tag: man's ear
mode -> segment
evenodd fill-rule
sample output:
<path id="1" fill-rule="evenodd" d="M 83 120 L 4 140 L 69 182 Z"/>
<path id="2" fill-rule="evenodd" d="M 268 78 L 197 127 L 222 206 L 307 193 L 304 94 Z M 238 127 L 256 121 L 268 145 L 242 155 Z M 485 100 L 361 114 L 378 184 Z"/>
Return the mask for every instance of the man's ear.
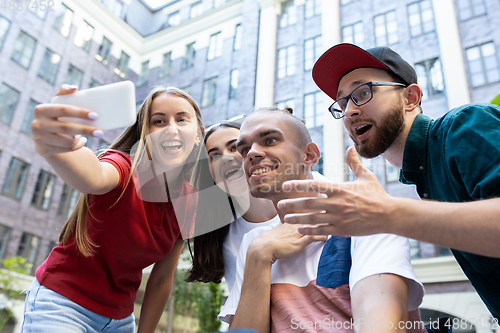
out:
<path id="1" fill-rule="evenodd" d="M 404 91 L 404 96 L 405 110 L 410 112 L 414 110 L 418 107 L 420 106 L 422 95 L 422 91 L 420 87 L 416 84 L 410 84 Z"/>
<path id="2" fill-rule="evenodd" d="M 305 154 L 306 152 L 305 159 L 305 163 L 310 164 L 311 168 L 312 167 L 317 164 L 321 156 L 320 151 L 317 145 L 316 144 L 311 142 L 312 143 L 307 144 L 305 148 Z"/>

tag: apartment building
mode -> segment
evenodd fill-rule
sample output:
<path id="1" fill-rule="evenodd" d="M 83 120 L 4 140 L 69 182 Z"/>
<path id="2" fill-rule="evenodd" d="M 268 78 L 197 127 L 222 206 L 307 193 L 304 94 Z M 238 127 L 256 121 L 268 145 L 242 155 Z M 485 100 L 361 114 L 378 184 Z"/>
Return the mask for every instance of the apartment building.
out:
<path id="1" fill-rule="evenodd" d="M 250 111 L 255 107 L 274 105 L 292 107 L 296 115 L 304 119 L 323 156 L 316 168 L 333 181 L 345 181 L 353 178 L 344 165 L 344 152 L 351 142 L 341 123 L 335 121 L 325 110 L 332 101 L 317 88 L 311 77 L 311 70 L 315 60 L 329 47 L 340 42 L 350 42 L 367 48 L 386 44 L 398 52 L 417 69 L 420 84 L 424 91 L 423 112 L 436 118 L 453 107 L 470 102 L 490 102 L 500 91 L 500 34 L 500 0 L 494 0 L 198 0 L 172 0 L 154 9 L 142 0 L 54 0 L 51 6 L 41 10 L 43 2 L 37 1 L 38 7 L 0 10 L 0 258 L 22 255 L 37 268 L 57 242 L 58 233 L 75 203 L 78 193 L 59 179 L 47 163 L 35 153 L 29 126 L 35 105 L 49 101 L 62 83 L 76 84 L 82 89 L 129 79 L 136 84 L 136 98 L 138 106 L 152 87 L 159 84 L 176 86 L 189 92 L 200 105 L 206 126 Z M 465 319 L 489 320 L 489 314 L 447 249 L 411 240 L 415 268 L 427 291 L 424 301 L 425 315 L 433 318 L 442 313 Z M 417 198 L 415 189 L 398 183 L 398 169 L 391 166 L 381 157 L 362 161 L 373 171 L 391 195 Z M 95 150 L 108 144 L 119 131 L 107 132 L 104 140 L 89 140 L 88 145 Z M 490 332 L 489 328 L 476 326 L 472 330 Z"/>

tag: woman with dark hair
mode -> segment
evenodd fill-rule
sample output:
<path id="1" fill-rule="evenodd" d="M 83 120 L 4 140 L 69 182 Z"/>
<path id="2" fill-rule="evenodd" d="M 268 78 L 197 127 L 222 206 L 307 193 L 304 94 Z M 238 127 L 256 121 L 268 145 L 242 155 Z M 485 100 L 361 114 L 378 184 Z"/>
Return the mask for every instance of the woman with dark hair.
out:
<path id="1" fill-rule="evenodd" d="M 225 192 L 231 205 L 233 222 L 215 230 L 201 235 L 194 238 L 193 264 L 188 273 L 187 282 L 212 282 L 219 283 L 224 276 L 230 291 L 235 278 L 236 259 L 241 241 L 245 233 L 257 227 L 274 223 L 278 217 L 272 202 L 266 199 L 258 199 L 250 195 L 246 176 L 242 166 L 242 159 L 236 148 L 236 144 L 239 134 L 240 124 L 233 121 L 226 121 L 208 128 L 204 141 L 207 151 L 211 174 L 218 187 Z M 196 216 L 207 216 L 198 212 Z M 207 218 L 202 222 L 207 225 Z"/>

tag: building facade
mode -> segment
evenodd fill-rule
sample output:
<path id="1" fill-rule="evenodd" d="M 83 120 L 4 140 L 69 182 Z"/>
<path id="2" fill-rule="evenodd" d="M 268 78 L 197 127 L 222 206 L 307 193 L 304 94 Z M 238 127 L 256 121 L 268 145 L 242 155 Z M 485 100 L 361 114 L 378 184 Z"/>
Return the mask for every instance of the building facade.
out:
<path id="1" fill-rule="evenodd" d="M 490 102 L 500 91 L 500 33 L 500 0 L 494 0 L 247 0 L 173 0 L 155 10 L 141 0 L 73 0 L 33 1 L 22 5 L 0 8 L 0 258 L 22 255 L 37 268 L 57 243 L 59 233 L 78 196 L 76 191 L 63 183 L 45 161 L 35 152 L 29 127 L 35 105 L 48 102 L 62 83 L 76 84 L 82 89 L 129 79 L 136 84 L 136 98 L 138 106 L 154 85 L 173 85 L 188 91 L 200 105 L 206 126 L 242 114 L 247 114 L 257 107 L 277 105 L 293 107 L 295 115 L 304 119 L 323 156 L 316 168 L 334 182 L 353 179 L 344 162 L 345 151 L 352 143 L 341 122 L 335 120 L 325 111 L 332 101 L 317 88 L 310 75 L 314 61 L 328 48 L 339 42 L 351 42 L 366 48 L 388 44 L 416 68 L 420 84 L 424 91 L 423 112 L 437 118 L 453 107 L 472 102 Z M 489 314 L 447 249 L 428 244 L 411 241 L 415 268 L 427 291 L 423 305 L 429 316 L 445 313 L 470 321 L 488 319 Z M 372 170 L 390 195 L 417 198 L 415 189 L 398 183 L 398 171 L 381 157 L 362 161 Z M 104 140 L 89 140 L 88 145 L 95 150 L 113 140 L 118 131 L 107 133 Z M 489 332 L 488 328 L 476 326 L 470 330 Z"/>

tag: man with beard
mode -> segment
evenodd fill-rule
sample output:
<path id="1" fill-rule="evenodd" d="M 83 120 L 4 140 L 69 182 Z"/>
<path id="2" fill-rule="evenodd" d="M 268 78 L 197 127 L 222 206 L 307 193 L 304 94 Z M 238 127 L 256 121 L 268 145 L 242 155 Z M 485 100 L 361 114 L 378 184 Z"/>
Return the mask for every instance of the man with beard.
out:
<path id="1" fill-rule="evenodd" d="M 346 238 L 319 236 L 304 236 L 298 232 L 298 226 L 279 222 L 272 225 L 257 228 L 244 235 L 238 256 L 236 278 L 230 294 L 219 316 L 222 321 L 231 322 L 231 328 L 251 328 L 262 332 L 277 331 L 320 332 L 334 330 L 342 332 L 359 332 L 396 330 L 418 332 L 425 332 L 418 315 L 418 308 L 423 296 L 423 287 L 416 279 L 410 261 L 409 244 L 406 238 L 388 234 L 382 235 Z M 314 144 L 303 122 L 294 116 L 282 110 L 270 108 L 258 110 L 245 119 L 241 127 L 237 148 L 243 158 L 243 165 L 253 197 L 270 199 L 275 206 L 280 199 L 302 197 L 302 193 L 291 190 L 284 192 L 281 185 L 287 180 L 314 180 L 311 169 L 320 158 L 319 148 Z M 283 220 L 283 213 L 278 209 L 279 218 Z"/>
<path id="2" fill-rule="evenodd" d="M 491 104 L 468 104 L 450 111 L 436 121 L 423 114 L 420 105 L 422 95 L 414 68 L 388 47 L 378 47 L 366 50 L 350 44 L 339 44 L 326 51 L 317 61 L 313 70 L 313 77 L 316 83 L 327 95 L 336 100 L 329 109 L 335 119 L 342 119 L 360 155 L 369 158 L 381 155 L 391 164 L 401 169 L 400 181 L 405 184 L 415 184 L 419 195 L 424 201 L 389 196 L 372 173 L 362 166 L 352 146 L 347 153 L 346 160 L 356 176 L 356 181 L 351 183 L 333 184 L 307 181 L 284 183 L 284 190 L 291 188 L 313 192 L 321 190 L 328 198 L 284 200 L 277 207 L 286 214 L 285 222 L 316 225 L 300 228 L 302 233 L 310 235 L 367 235 L 381 233 L 391 233 L 449 247 L 468 278 L 494 317 L 500 319 L 500 258 L 499 240 L 500 232 L 500 108 Z"/>

